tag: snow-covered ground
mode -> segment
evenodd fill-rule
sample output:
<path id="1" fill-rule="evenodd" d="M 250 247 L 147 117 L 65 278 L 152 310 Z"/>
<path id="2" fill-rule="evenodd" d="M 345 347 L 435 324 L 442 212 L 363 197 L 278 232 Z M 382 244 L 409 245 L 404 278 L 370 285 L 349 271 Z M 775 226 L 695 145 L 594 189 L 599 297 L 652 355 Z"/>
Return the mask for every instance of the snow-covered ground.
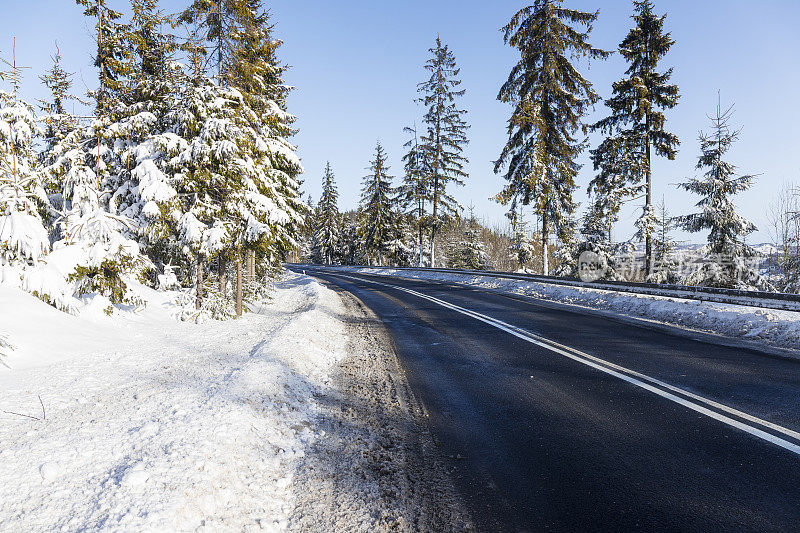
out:
<path id="1" fill-rule="evenodd" d="M 308 472 L 324 470 L 319 456 L 306 457 L 329 439 L 331 402 L 318 398 L 342 397 L 335 382 L 349 350 L 358 349 L 348 335 L 348 311 L 339 295 L 308 277 L 288 273 L 278 285 L 273 301 L 239 320 L 198 324 L 176 321 L 170 294 L 136 288 L 150 304 L 141 312 L 88 313 L 76 317 L 58 311 L 18 289 L 0 285 L 0 331 L 15 348 L 0 368 L 0 412 L 0 425 L 0 531 L 120 531 L 167 530 L 218 531 L 312 529 L 319 526 L 308 498 L 324 483 Z M 390 439 L 365 424 L 358 431 L 340 432 L 335 441 L 358 456 L 376 447 L 372 439 Z M 382 522 L 363 499 L 355 530 L 369 531 Z M 382 514 L 404 513 L 400 503 L 382 502 Z M 348 484 L 367 483 L 369 476 L 359 474 L 354 462 L 355 474 Z M 345 485 L 339 490 L 379 492 Z M 404 438 L 395 427 L 395 440 Z"/>
<path id="2" fill-rule="evenodd" d="M 786 355 L 800 357 L 800 312 L 766 309 L 741 305 L 703 302 L 697 300 L 647 295 L 598 289 L 570 287 L 527 281 L 489 277 L 480 275 L 359 267 L 345 267 L 355 272 L 460 283 L 488 289 L 534 297 L 542 300 L 604 312 L 633 319 L 645 319 L 653 323 L 677 326 L 684 330 L 723 336 L 728 339 L 733 339 L 779 349 Z"/>

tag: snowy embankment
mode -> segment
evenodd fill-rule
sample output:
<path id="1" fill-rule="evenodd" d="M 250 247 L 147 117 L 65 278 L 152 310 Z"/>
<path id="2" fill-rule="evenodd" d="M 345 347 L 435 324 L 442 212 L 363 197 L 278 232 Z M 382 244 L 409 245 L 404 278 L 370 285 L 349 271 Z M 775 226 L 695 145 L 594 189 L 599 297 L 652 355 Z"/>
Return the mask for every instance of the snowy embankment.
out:
<path id="1" fill-rule="evenodd" d="M 705 302 L 689 299 L 638 294 L 599 289 L 568 287 L 537 282 L 497 278 L 479 275 L 361 267 L 346 267 L 354 272 L 459 283 L 497 291 L 529 296 L 542 300 L 637 320 L 643 319 L 652 323 L 678 327 L 683 330 L 719 336 L 745 343 L 750 347 L 764 346 L 778 349 L 785 355 L 800 358 L 800 312 L 767 309 L 740 305 Z"/>
<path id="2" fill-rule="evenodd" d="M 0 332 L 13 347 L 0 367 L 0 412 L 0 424 L 0 531 L 149 530 L 283 530 L 290 526 L 296 500 L 292 482 L 308 448 L 325 435 L 315 424 L 322 407 L 314 399 L 331 389 L 335 369 L 346 355 L 347 335 L 342 301 L 336 294 L 311 279 L 287 273 L 272 302 L 240 320 L 194 324 L 174 320 L 175 307 L 166 293 L 136 288 L 149 303 L 145 311 L 69 316 L 17 289 L 0 285 Z"/>

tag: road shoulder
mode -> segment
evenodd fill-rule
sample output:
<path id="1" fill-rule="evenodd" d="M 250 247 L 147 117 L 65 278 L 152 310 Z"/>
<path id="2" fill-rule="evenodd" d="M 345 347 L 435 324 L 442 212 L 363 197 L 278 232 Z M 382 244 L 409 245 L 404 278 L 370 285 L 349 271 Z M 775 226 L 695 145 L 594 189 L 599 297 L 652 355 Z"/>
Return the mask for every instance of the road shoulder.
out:
<path id="1" fill-rule="evenodd" d="M 424 411 L 413 396 L 395 352 L 392 339 L 378 318 L 358 298 L 338 289 L 348 315 L 342 318 L 348 329 L 348 357 L 341 362 L 334 377 L 335 391 L 314 399 L 323 407 L 319 428 L 327 433 L 309 449 L 295 478 L 294 489 L 297 499 L 292 528 L 303 531 L 333 530 L 366 531 L 467 531 L 472 529 L 471 521 L 452 484 L 424 422 Z"/>

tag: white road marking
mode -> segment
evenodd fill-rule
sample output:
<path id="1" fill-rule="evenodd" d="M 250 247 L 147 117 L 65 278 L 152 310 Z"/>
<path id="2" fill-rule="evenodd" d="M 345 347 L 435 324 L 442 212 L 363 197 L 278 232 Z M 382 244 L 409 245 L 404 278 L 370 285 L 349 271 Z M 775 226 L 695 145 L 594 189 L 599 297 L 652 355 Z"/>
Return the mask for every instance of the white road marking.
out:
<path id="1" fill-rule="evenodd" d="M 648 376 L 537 335 L 497 319 L 419 292 L 406 288 L 342 274 L 334 274 L 341 277 L 374 284 L 408 293 L 488 324 L 533 344 L 601 371 L 697 412 L 800 455 L 800 445 L 788 441 L 753 426 L 734 419 L 672 393 L 675 392 L 793 438 L 800 440 L 800 433 L 735 409 Z M 653 385 L 664 387 L 666 391 Z"/>

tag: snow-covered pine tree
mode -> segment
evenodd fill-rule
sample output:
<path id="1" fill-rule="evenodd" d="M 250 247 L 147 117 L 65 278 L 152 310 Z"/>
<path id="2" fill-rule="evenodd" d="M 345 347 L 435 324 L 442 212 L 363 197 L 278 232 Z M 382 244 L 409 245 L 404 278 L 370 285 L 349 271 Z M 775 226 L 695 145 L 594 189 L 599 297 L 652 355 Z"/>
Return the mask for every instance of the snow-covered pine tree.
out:
<path id="1" fill-rule="evenodd" d="M 0 60 L 7 69 L 0 70 L 0 79 L 7 79 L 10 85 L 10 91 L 0 90 L 0 266 L 22 267 L 39 262 L 50 250 L 49 236 L 43 224 L 40 209 L 49 203 L 36 168 L 37 160 L 34 148 L 34 138 L 39 134 L 40 130 L 34 119 L 34 108 L 19 97 L 22 70 L 12 55 L 11 61 Z M 19 285 L 21 272 L 16 269 L 7 271 L 4 267 L 0 272 L 0 280 L 8 279 Z"/>
<path id="2" fill-rule="evenodd" d="M 274 204 L 268 209 L 255 209 L 250 212 L 268 231 L 249 233 L 247 247 L 257 252 L 273 265 L 282 260 L 296 245 L 295 236 L 299 234 L 306 209 L 301 199 L 299 175 L 304 171 L 295 148 L 288 140 L 295 132 L 292 126 L 296 118 L 287 112 L 287 97 L 292 89 L 282 80 L 287 67 L 279 61 L 276 53 L 283 43 L 273 37 L 273 25 L 260 0 L 246 0 L 237 5 L 234 54 L 228 75 L 230 84 L 241 90 L 246 106 L 251 110 L 250 125 L 259 137 L 256 141 L 257 154 L 265 171 L 252 182 L 259 196 Z"/>
<path id="3" fill-rule="evenodd" d="M 43 108 L 54 110 L 59 134 L 52 135 L 41 155 L 41 175 L 47 184 L 52 210 L 58 214 L 57 231 L 53 230 L 54 238 L 53 251 L 46 260 L 47 265 L 32 272 L 25 279 L 26 288 L 62 310 L 71 310 L 76 301 L 72 297 L 81 297 L 89 293 L 101 293 L 113 303 L 121 303 L 128 297 L 125 276 L 137 276 L 150 267 L 150 261 L 140 255 L 138 244 L 125 237 L 132 225 L 131 219 L 108 212 L 108 192 L 101 189 L 96 171 L 105 172 L 108 168 L 102 156 L 98 160 L 96 125 L 98 120 L 87 126 L 79 118 L 67 113 L 59 114 L 59 101 L 77 100 L 69 94 L 69 84 L 60 83 L 51 85 L 51 101 L 43 102 Z M 112 154 L 107 156 L 112 162 L 117 160 Z M 107 146 L 99 145 L 104 150 L 108 150 Z"/>
<path id="4" fill-rule="evenodd" d="M 463 184 L 463 179 L 467 177 L 464 167 L 469 162 L 463 155 L 464 148 L 468 142 L 466 132 L 469 127 L 464 120 L 465 110 L 459 109 L 456 100 L 465 94 L 465 90 L 458 90 L 461 81 L 458 77 L 460 72 L 453 53 L 437 36 L 435 46 L 428 51 L 433 55 L 425 64 L 425 69 L 431 73 L 430 79 L 418 85 L 418 91 L 424 95 L 419 101 L 428 109 L 423 119 L 427 130 L 420 138 L 421 149 L 428 156 L 427 163 L 430 168 L 429 180 L 431 191 L 431 217 L 429 223 L 431 233 L 430 248 L 430 265 L 435 267 L 435 242 L 437 230 L 441 223 L 460 210 L 460 206 L 447 189 L 450 183 Z"/>
<path id="5" fill-rule="evenodd" d="M 369 173 L 363 180 L 363 185 L 361 193 L 361 203 L 358 216 L 359 234 L 362 240 L 370 262 L 377 259 L 377 265 L 383 265 L 387 245 L 393 235 L 392 227 L 396 224 L 394 207 L 395 199 L 395 192 L 392 186 L 393 177 L 388 174 L 389 168 L 386 162 L 387 156 L 379 141 L 376 146 L 374 159 L 370 162 Z"/>
<path id="6" fill-rule="evenodd" d="M 475 219 L 471 212 L 470 218 L 463 222 L 463 231 L 460 238 L 448 244 L 446 251 L 447 267 L 450 268 L 470 270 L 485 270 L 488 266 L 488 256 L 485 245 L 480 239 L 480 226 Z"/>
<path id="7" fill-rule="evenodd" d="M 67 111 L 67 107 L 70 102 L 81 102 L 78 98 L 71 94 L 73 73 L 68 72 L 62 67 L 60 50 L 56 42 L 55 53 L 51 56 L 52 66 L 39 79 L 50 92 L 50 100 L 39 100 L 39 108 L 45 115 L 41 118 L 44 125 L 44 145 L 40 152 L 44 156 L 48 155 L 54 144 L 64 139 L 68 133 L 75 129 L 77 120 L 72 113 Z"/>
<path id="8" fill-rule="evenodd" d="M 708 242 L 706 248 L 706 261 L 699 269 L 688 276 L 686 283 L 707 286 L 744 289 L 771 290 L 771 285 L 746 261 L 757 256 L 757 252 L 745 242 L 746 236 L 756 230 L 755 225 L 738 214 L 731 196 L 751 188 L 755 175 L 735 176 L 736 166 L 723 159 L 731 146 L 738 138 L 741 130 L 732 130 L 729 124 L 733 111 L 732 106 L 723 112 L 720 102 L 712 119 L 711 133 L 700 133 L 701 154 L 695 168 L 707 170 L 702 178 L 691 178 L 679 187 L 702 197 L 697 205 L 702 211 L 676 218 L 685 231 L 694 233 L 709 229 Z"/>
<path id="9" fill-rule="evenodd" d="M 413 229 L 417 234 L 418 256 L 418 266 L 424 266 L 424 237 L 427 221 L 426 209 L 431 200 L 430 176 L 431 172 L 427 154 L 424 150 L 424 146 L 420 145 L 416 126 L 403 128 L 412 137 L 403 145 L 409 150 L 403 157 L 405 174 L 401 185 L 398 191 L 398 199 L 403 208 L 413 219 Z"/>
<path id="10" fill-rule="evenodd" d="M 271 265 L 281 260 L 298 245 L 294 237 L 299 233 L 305 208 L 300 196 L 298 176 L 303 170 L 295 148 L 287 139 L 294 133 L 291 125 L 296 119 L 286 111 L 286 98 L 291 89 L 281 79 L 287 68 L 277 60 L 277 50 L 283 44 L 272 36 L 273 26 L 260 0 L 223 0 L 217 1 L 195 0 L 181 16 L 182 20 L 199 25 L 211 47 L 209 58 L 215 61 L 218 83 L 237 88 L 243 99 L 242 115 L 253 135 L 252 157 L 256 167 L 245 180 L 243 191 L 250 191 L 242 197 L 247 207 L 236 211 L 245 221 L 245 228 L 236 240 L 237 269 L 241 262 L 240 253 L 243 248 L 252 259 L 256 252 Z M 237 208 L 245 204 L 239 203 L 230 203 Z M 237 284 L 237 295 L 241 291 Z M 222 263 L 220 271 L 225 272 Z"/>
<path id="11" fill-rule="evenodd" d="M 411 266 L 417 252 L 415 245 L 414 221 L 412 217 L 397 211 L 393 214 L 395 222 L 392 226 L 389 236 L 389 240 L 386 245 L 386 264 L 390 266 Z"/>
<path id="12" fill-rule="evenodd" d="M 597 14 L 563 8 L 561 0 L 536 0 L 533 4 L 518 11 L 503 29 L 505 42 L 520 51 L 520 59 L 501 88 L 498 97 L 500 101 L 515 105 L 508 126 L 509 138 L 495 165 L 495 173 L 505 169 L 504 178 L 509 182 L 496 199 L 505 204 L 517 196 L 525 206 L 534 203 L 534 210 L 542 219 L 542 235 L 543 273 L 549 273 L 548 244 L 552 224 L 562 242 L 573 240 L 574 225 L 569 223 L 575 208 L 573 197 L 576 177 L 580 167 L 576 160 L 585 144 L 574 138 L 583 127 L 582 119 L 588 108 L 599 99 L 590 82 L 579 73 L 571 61 L 578 57 L 605 58 L 610 53 L 594 47 L 587 41 Z M 578 30 L 575 25 L 585 26 Z"/>
<path id="13" fill-rule="evenodd" d="M 366 265 L 369 261 L 366 250 L 360 232 L 360 223 L 357 211 L 348 211 L 340 215 L 339 220 L 339 229 L 338 240 L 332 254 L 334 260 L 346 265 Z M 317 261 L 323 262 L 324 260 L 320 258 L 320 250 L 317 253 Z"/>
<path id="14" fill-rule="evenodd" d="M 607 235 L 607 223 L 602 210 L 602 203 L 596 200 L 591 203 L 589 208 L 583 217 L 582 224 L 580 231 L 582 238 L 577 245 L 575 256 L 581 258 L 584 253 L 589 252 L 600 269 L 591 276 L 597 279 L 613 280 L 618 278 L 615 269 L 615 250 Z M 578 270 L 579 265 L 575 263 L 572 275 L 581 274 Z"/>
<path id="15" fill-rule="evenodd" d="M 185 77 L 172 58 L 177 49 L 175 37 L 164 30 L 174 25 L 173 19 L 159 10 L 157 0 L 131 0 L 132 17 L 126 29 L 124 42 L 128 48 L 128 76 L 129 92 L 127 102 L 120 110 L 118 121 L 110 127 L 116 135 L 114 150 L 119 156 L 118 171 L 107 179 L 106 185 L 113 193 L 110 209 L 135 221 L 130 235 L 136 237 L 151 257 L 162 264 L 176 264 L 181 255 L 175 236 L 175 228 L 180 217 L 177 196 L 168 162 L 186 147 L 186 141 L 176 134 L 177 113 L 182 92 L 178 82 L 185 82 Z"/>
<path id="16" fill-rule="evenodd" d="M 511 259 L 515 261 L 518 267 L 519 271 L 527 272 L 528 266 L 534 261 L 535 246 L 528 233 L 527 223 L 524 219 L 524 216 L 518 213 L 518 207 L 516 202 L 512 202 L 512 206 L 507 214 L 511 227 L 511 244 L 510 249 L 511 255 Z"/>
<path id="17" fill-rule="evenodd" d="M 326 165 L 322 183 L 322 195 L 317 206 L 315 238 L 314 239 L 314 254 L 321 263 L 326 264 L 333 264 L 340 231 L 340 216 L 337 204 L 338 194 L 334 179 L 334 175 L 329 161 Z"/>
<path id="18" fill-rule="evenodd" d="M 653 235 L 653 242 L 654 262 L 652 271 L 645 280 L 652 283 L 666 283 L 675 284 L 680 281 L 677 271 L 679 265 L 675 256 L 676 244 L 670 233 L 675 228 L 675 222 L 669 211 L 663 198 L 658 206 L 656 212 L 657 218 Z"/>
<path id="19" fill-rule="evenodd" d="M 118 21 L 122 18 L 122 13 L 113 9 L 108 6 L 107 0 L 75 0 L 76 4 L 83 7 L 85 16 L 95 19 L 94 29 L 97 47 L 94 64 L 98 69 L 99 86 L 97 90 L 92 92 L 96 102 L 96 111 L 98 116 L 110 116 L 119 111 L 121 105 L 127 101 L 127 79 L 129 64 L 128 56 L 129 50 L 124 41 L 127 31 L 127 27 Z"/>
<path id="20" fill-rule="evenodd" d="M 651 0 L 634 0 L 634 13 L 632 17 L 636 24 L 619 46 L 619 51 L 629 64 L 625 78 L 613 84 L 613 96 L 604 102 L 611 111 L 611 115 L 595 124 L 592 128 L 606 133 L 611 136 L 593 152 L 595 168 L 601 170 L 598 180 L 612 178 L 619 182 L 616 187 L 623 188 L 639 184 L 644 180 L 645 192 L 645 204 L 642 218 L 653 218 L 651 152 L 673 161 L 679 141 L 677 136 L 664 130 L 665 118 L 663 110 L 675 108 L 679 99 L 678 86 L 669 83 L 673 70 L 658 71 L 659 63 L 674 43 L 669 32 L 664 31 L 665 15 L 659 17 L 653 13 L 653 4 Z M 638 224 L 646 243 L 646 271 L 651 274 L 653 262 L 652 237 L 650 219 Z M 600 191 L 613 189 L 615 184 L 608 182 L 599 187 Z M 635 187 L 628 190 L 636 193 Z"/>

